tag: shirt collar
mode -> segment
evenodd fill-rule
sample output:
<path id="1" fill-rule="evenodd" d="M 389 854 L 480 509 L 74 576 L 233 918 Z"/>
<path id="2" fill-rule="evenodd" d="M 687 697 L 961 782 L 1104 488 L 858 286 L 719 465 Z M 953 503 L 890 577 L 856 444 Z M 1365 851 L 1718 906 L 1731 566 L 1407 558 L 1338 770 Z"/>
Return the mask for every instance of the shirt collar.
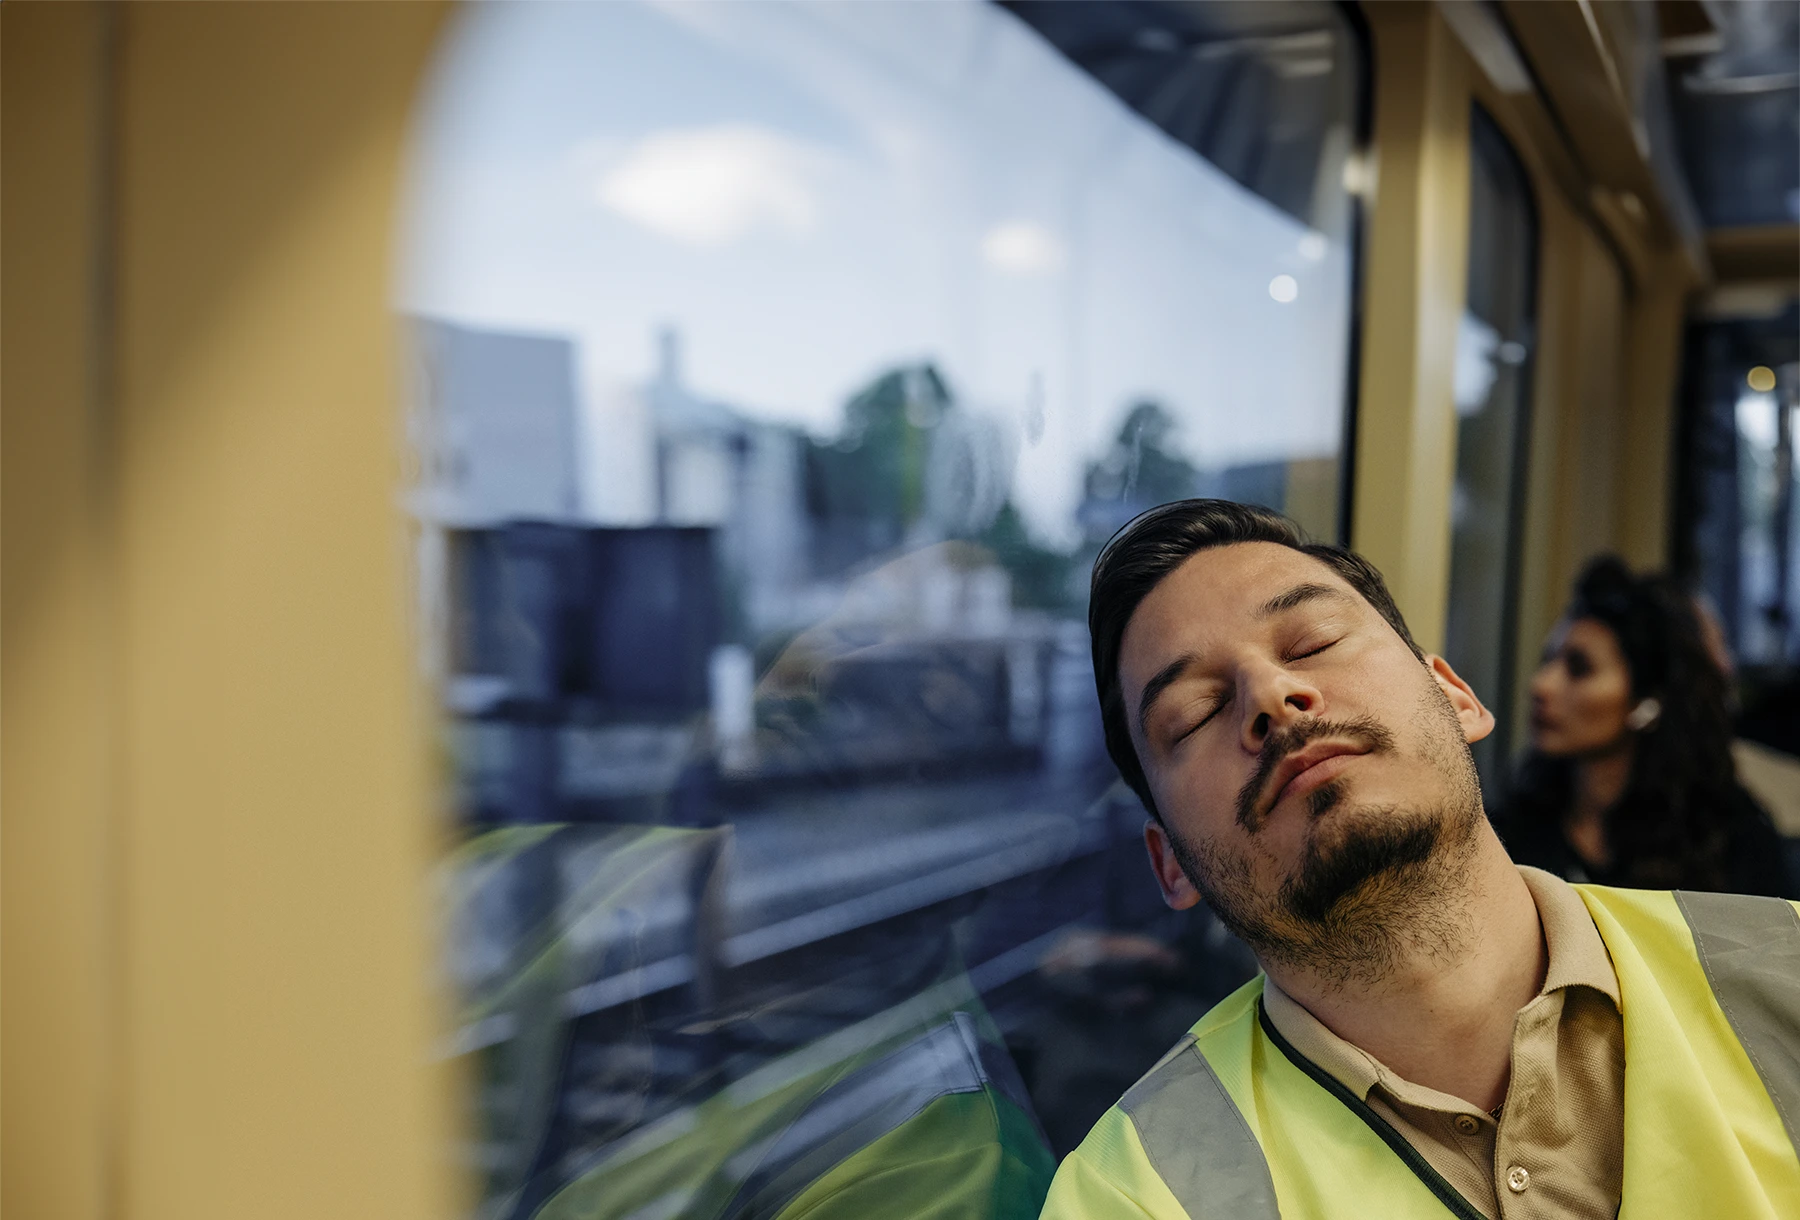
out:
<path id="1" fill-rule="evenodd" d="M 1546 947 L 1547 969 L 1540 996 L 1571 986 L 1587 986 L 1607 996 L 1617 1008 L 1620 1003 L 1617 978 L 1609 953 L 1581 897 L 1566 881 L 1538 869 L 1519 865 L 1519 871 L 1537 907 Z M 1264 978 L 1263 1002 L 1274 1027 L 1301 1054 L 1363 1098 L 1377 1084 L 1413 1103 L 1446 1110 L 1468 1110 L 1468 1103 L 1401 1079 L 1374 1057 L 1335 1034 L 1294 999 L 1286 995 L 1272 979 Z"/>
<path id="2" fill-rule="evenodd" d="M 1581 896 L 1565 881 L 1543 870 L 1521 865 L 1518 870 L 1537 906 L 1546 946 L 1547 968 L 1540 995 L 1571 986 L 1587 986 L 1607 996 L 1617 1009 L 1620 1005 L 1617 975 L 1607 949 Z"/>
<path id="3" fill-rule="evenodd" d="M 1263 1003 L 1272 1024 L 1299 1053 L 1350 1089 L 1358 1098 L 1365 1098 L 1372 1087 L 1381 1082 L 1387 1070 L 1377 1059 L 1335 1034 L 1300 1004 L 1285 993 L 1272 978 L 1264 977 Z"/>

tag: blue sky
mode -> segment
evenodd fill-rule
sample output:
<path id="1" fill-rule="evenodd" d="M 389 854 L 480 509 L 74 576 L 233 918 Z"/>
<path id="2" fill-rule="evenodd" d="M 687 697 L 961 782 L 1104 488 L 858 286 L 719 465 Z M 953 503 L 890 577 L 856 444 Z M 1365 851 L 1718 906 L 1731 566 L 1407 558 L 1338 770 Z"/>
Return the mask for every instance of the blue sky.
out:
<path id="1" fill-rule="evenodd" d="M 1012 493 L 1034 530 L 1048 541 L 1069 541 L 1083 466 L 1103 449 L 1132 399 L 1151 395 L 1176 412 L 1190 456 L 1203 465 L 1330 454 L 1339 441 L 1348 310 L 1348 254 L 1336 236 L 1310 232 L 1141 120 L 1004 10 L 978 3 L 544 3 L 527 0 L 464 9 L 419 107 L 398 294 L 400 308 L 477 325 L 569 335 L 579 344 L 591 500 L 628 519 L 646 494 L 642 418 L 630 389 L 650 375 L 658 326 L 680 330 L 688 382 L 747 413 L 831 433 L 847 395 L 895 363 L 933 359 L 969 409 L 995 417 L 1017 441 Z"/>

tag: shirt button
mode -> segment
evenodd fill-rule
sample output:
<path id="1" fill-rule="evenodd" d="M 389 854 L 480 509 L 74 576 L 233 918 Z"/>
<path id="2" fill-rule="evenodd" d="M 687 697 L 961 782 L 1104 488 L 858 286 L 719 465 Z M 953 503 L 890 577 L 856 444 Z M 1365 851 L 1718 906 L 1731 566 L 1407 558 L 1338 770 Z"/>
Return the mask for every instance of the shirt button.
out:
<path id="1" fill-rule="evenodd" d="M 1474 1136 L 1480 1129 L 1480 1125 L 1477 1119 L 1472 1116 L 1464 1114 L 1456 1116 L 1453 1125 L 1460 1134 L 1466 1136 Z"/>
<path id="2" fill-rule="evenodd" d="M 1523 1193 L 1528 1187 L 1530 1183 L 1530 1173 L 1525 1167 L 1514 1165 L 1507 1171 L 1506 1184 L 1513 1193 Z"/>

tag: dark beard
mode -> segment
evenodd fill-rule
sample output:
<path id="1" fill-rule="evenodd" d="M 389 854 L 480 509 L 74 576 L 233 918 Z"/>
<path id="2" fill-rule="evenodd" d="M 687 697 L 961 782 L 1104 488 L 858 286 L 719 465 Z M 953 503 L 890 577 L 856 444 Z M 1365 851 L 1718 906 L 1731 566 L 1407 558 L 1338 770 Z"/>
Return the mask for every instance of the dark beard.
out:
<path id="1" fill-rule="evenodd" d="M 1432 858 L 1442 837 L 1442 820 L 1435 818 L 1405 817 L 1397 809 L 1358 810 L 1355 816 L 1370 823 L 1366 829 L 1352 833 L 1331 852 L 1321 847 L 1318 834 L 1309 836 L 1300 870 L 1283 885 L 1278 900 L 1289 913 L 1302 922 L 1324 924 L 1338 904 L 1374 878 L 1422 864 Z M 1314 791 L 1311 803 L 1314 819 L 1343 802 L 1342 786 L 1334 783 Z"/>
<path id="2" fill-rule="evenodd" d="M 1264 960 L 1309 973 L 1330 984 L 1379 981 L 1400 957 L 1423 954 L 1446 959 L 1459 951 L 1467 933 L 1457 907 L 1482 810 L 1478 780 L 1453 709 L 1433 684 L 1415 715 L 1425 746 L 1422 759 L 1451 780 L 1444 804 L 1438 808 L 1346 807 L 1347 785 L 1335 780 L 1309 794 L 1306 808 L 1312 824 L 1301 861 L 1273 895 L 1257 892 L 1248 858 L 1213 843 L 1191 843 L 1171 831 L 1168 836 L 1182 869 L 1223 924 Z M 1307 741 L 1330 735 L 1360 739 L 1378 753 L 1392 748 L 1392 735 L 1361 722 L 1332 725 L 1303 721 L 1274 756 L 1266 751 L 1239 801 L 1240 820 L 1253 835 L 1261 828 L 1253 803 L 1275 762 Z M 1454 747 L 1442 738 L 1454 727 Z"/>

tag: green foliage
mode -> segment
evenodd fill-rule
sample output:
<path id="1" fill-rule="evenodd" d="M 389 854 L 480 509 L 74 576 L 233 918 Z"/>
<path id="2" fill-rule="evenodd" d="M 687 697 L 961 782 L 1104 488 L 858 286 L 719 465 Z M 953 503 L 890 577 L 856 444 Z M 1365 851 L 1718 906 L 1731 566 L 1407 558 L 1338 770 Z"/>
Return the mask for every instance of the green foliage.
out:
<path id="1" fill-rule="evenodd" d="M 925 468 L 930 454 L 931 432 L 954 405 L 949 390 L 938 371 L 928 364 L 915 368 L 896 369 L 882 375 L 846 403 L 844 425 L 837 439 L 824 443 L 812 442 L 808 450 L 809 490 L 815 515 L 824 519 L 847 518 L 896 523 L 902 533 L 919 519 L 924 507 Z"/>
<path id="2" fill-rule="evenodd" d="M 976 541 L 989 549 L 1011 577 L 1013 602 L 1017 606 L 1053 611 L 1080 610 L 1072 580 L 1075 560 L 1073 556 L 1041 546 L 1031 538 L 1016 507 L 1008 500 L 992 523 Z"/>
<path id="3" fill-rule="evenodd" d="M 1117 501 L 1145 507 L 1193 496 L 1198 482 L 1198 470 L 1174 447 L 1178 423 L 1163 406 L 1145 399 L 1131 407 L 1110 450 L 1088 468 L 1085 491 L 1090 500 Z"/>

